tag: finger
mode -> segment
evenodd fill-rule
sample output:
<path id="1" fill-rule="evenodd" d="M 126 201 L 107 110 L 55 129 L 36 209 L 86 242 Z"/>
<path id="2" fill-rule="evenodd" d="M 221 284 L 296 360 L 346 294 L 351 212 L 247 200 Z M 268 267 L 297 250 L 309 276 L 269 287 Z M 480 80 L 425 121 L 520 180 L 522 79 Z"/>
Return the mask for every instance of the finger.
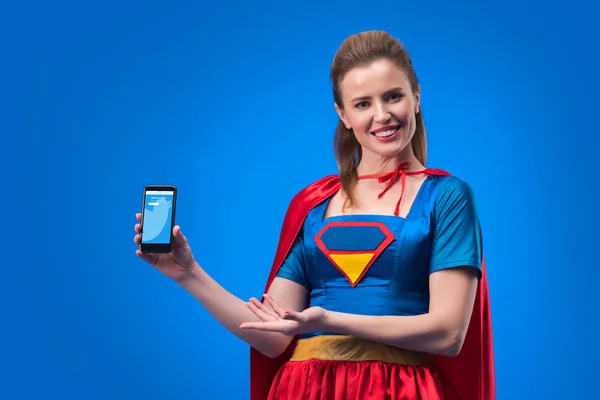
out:
<path id="1" fill-rule="evenodd" d="M 251 298 L 249 302 L 247 303 L 253 308 L 251 309 L 256 310 L 262 314 L 258 317 L 260 318 L 264 321 L 269 321 L 278 320 L 279 318 L 276 314 L 269 310 L 259 301 L 255 298 Z"/>
<path id="2" fill-rule="evenodd" d="M 301 313 L 293 311 L 286 311 L 284 314 L 283 319 L 295 321 L 299 322 L 303 322 L 303 317 L 301 314 Z"/>
<path id="3" fill-rule="evenodd" d="M 278 306 L 270 295 L 266 294 L 264 294 L 265 301 L 269 304 L 275 313 L 281 318 L 283 318 L 285 313 L 285 310 Z"/>
<path id="4" fill-rule="evenodd" d="M 150 265 L 155 266 L 157 261 L 158 257 L 157 255 L 151 254 L 142 253 L 140 249 L 136 250 L 136 255 L 143 260 L 150 264 Z"/>
<path id="5" fill-rule="evenodd" d="M 273 321 L 274 317 L 266 313 L 260 308 L 255 305 L 252 301 L 246 303 L 247 307 L 260 319 L 265 322 L 272 321 Z"/>
<path id="6" fill-rule="evenodd" d="M 266 322 L 271 320 L 271 318 L 261 310 L 256 307 L 255 305 L 250 302 L 245 302 L 246 307 L 253 313 L 254 313 L 256 317 L 258 317 L 261 321 Z"/>
<path id="7" fill-rule="evenodd" d="M 239 328 L 242 329 L 265 330 L 264 329 L 264 322 L 262 323 L 250 323 L 247 322 L 240 324 Z"/>
<path id="8" fill-rule="evenodd" d="M 251 300 L 250 301 L 254 303 L 256 307 L 260 308 L 263 311 L 275 319 L 279 319 L 280 317 L 269 305 L 259 301 L 259 300 L 255 298 L 251 298 Z"/>
<path id="9" fill-rule="evenodd" d="M 134 236 L 134 243 L 138 245 L 140 244 L 141 240 L 141 236 L 139 233 Z"/>
<path id="10" fill-rule="evenodd" d="M 287 327 L 277 322 L 245 322 L 240 325 L 240 329 L 250 329 L 263 331 L 278 332 L 282 333 L 287 331 Z"/>
<path id="11" fill-rule="evenodd" d="M 136 218 L 140 223 L 141 221 L 141 215 L 143 214 L 139 213 L 136 213 Z"/>
<path id="12" fill-rule="evenodd" d="M 141 224 L 136 224 L 134 228 L 135 232 L 139 234 L 140 232 L 141 234 Z"/>

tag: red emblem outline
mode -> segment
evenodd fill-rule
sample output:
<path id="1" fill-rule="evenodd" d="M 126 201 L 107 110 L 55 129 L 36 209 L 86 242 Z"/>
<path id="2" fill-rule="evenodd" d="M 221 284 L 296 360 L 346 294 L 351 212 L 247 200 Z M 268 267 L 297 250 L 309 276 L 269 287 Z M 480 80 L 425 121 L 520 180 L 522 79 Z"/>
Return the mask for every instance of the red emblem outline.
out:
<path id="1" fill-rule="evenodd" d="M 353 221 L 331 221 L 324 226 L 316 236 L 314 240 L 324 255 L 328 258 L 335 268 L 343 274 L 351 285 L 354 287 L 359 283 L 374 262 L 379 256 L 395 239 L 394 235 L 383 222 Z M 343 250 L 329 250 L 322 241 L 322 236 L 329 228 L 337 226 L 362 226 L 377 227 L 384 233 L 384 240 L 377 246 L 375 250 L 358 250 L 353 251 Z M 371 251 L 373 251 L 373 256 L 354 283 L 352 281 L 349 277 L 337 264 L 330 256 L 332 254 L 364 254 Z"/>

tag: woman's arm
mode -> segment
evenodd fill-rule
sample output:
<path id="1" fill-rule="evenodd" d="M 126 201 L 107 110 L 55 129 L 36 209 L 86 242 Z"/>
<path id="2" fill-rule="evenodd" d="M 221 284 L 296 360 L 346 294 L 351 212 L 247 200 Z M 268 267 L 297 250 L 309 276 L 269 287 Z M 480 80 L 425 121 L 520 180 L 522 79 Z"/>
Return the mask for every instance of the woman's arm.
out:
<path id="1" fill-rule="evenodd" d="M 471 316 L 477 289 L 477 271 L 470 268 L 453 268 L 435 272 L 430 275 L 430 308 L 427 314 L 412 316 L 368 316 L 325 311 L 317 324 L 320 330 L 358 337 L 412 350 L 447 356 L 456 356 L 463 345 Z"/>
<path id="2" fill-rule="evenodd" d="M 191 294 L 228 330 L 266 356 L 274 358 L 283 353 L 293 338 L 280 333 L 239 329 L 242 322 L 255 321 L 261 321 L 253 311 L 249 309 L 247 303 L 227 291 L 206 273 L 200 266 L 196 264 L 191 274 L 187 278 L 177 283 Z M 300 311 L 305 310 L 308 299 L 307 289 L 301 285 L 290 280 L 276 277 L 270 287 L 268 294 L 284 307 L 289 310 Z M 267 303 L 260 307 L 265 311 L 269 311 L 270 307 Z"/>
<path id="3" fill-rule="evenodd" d="M 319 307 L 311 307 L 301 312 L 291 311 L 267 295 L 265 304 L 253 309 L 255 316 L 252 322 L 246 322 L 240 327 L 250 331 L 279 332 L 291 337 L 306 332 L 322 331 L 353 336 L 411 350 L 447 356 L 456 356 L 460 351 L 465 339 L 475 299 L 479 271 L 474 268 L 451 268 L 435 272 L 430 275 L 430 308 L 427 314 L 412 316 L 372 316 L 349 314 L 325 310 Z M 265 313 L 275 311 L 277 317 L 264 317 Z M 261 321 L 255 321 L 257 316 Z"/>

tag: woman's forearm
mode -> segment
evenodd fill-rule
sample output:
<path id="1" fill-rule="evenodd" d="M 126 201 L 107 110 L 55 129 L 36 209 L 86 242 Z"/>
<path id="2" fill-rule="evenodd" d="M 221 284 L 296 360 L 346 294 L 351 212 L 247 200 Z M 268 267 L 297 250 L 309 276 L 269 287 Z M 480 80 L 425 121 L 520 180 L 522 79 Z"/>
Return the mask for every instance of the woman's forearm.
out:
<path id="1" fill-rule="evenodd" d="M 177 283 L 198 300 L 225 328 L 257 350 L 269 357 L 275 357 L 282 353 L 291 342 L 291 338 L 280 333 L 248 330 L 240 329 L 239 326 L 244 322 L 261 321 L 246 305 L 245 302 L 227 291 L 212 278 L 200 267 L 194 267 L 190 276 Z"/>
<path id="2" fill-rule="evenodd" d="M 432 274 L 430 280 L 430 295 L 429 313 L 413 316 L 370 316 L 330 312 L 326 312 L 323 318 L 324 330 L 350 335 L 384 343 L 394 346 L 411 350 L 447 356 L 456 356 L 462 348 L 471 317 L 476 296 L 477 280 L 473 269 L 454 268 Z"/>
<path id="3" fill-rule="evenodd" d="M 437 315 L 427 314 L 412 316 L 368 316 L 327 311 L 323 320 L 323 330 L 340 334 L 349 335 L 390 345 L 411 350 L 447 356 L 454 356 L 458 354 L 464 340 L 464 334 L 449 321 Z"/>

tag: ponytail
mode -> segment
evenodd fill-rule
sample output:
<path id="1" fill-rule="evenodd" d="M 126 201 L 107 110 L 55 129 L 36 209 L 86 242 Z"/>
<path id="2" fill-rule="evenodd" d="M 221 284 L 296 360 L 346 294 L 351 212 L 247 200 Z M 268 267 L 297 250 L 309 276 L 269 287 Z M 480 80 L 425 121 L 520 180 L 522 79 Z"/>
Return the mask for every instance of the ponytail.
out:
<path id="1" fill-rule="evenodd" d="M 355 199 L 353 195 L 353 191 L 357 183 L 358 179 L 357 166 L 361 159 L 362 155 L 361 147 L 352 130 L 347 128 L 340 119 L 335 132 L 334 145 L 335 153 L 340 173 L 341 187 L 347 197 L 343 208 L 350 207 L 354 204 Z"/>

